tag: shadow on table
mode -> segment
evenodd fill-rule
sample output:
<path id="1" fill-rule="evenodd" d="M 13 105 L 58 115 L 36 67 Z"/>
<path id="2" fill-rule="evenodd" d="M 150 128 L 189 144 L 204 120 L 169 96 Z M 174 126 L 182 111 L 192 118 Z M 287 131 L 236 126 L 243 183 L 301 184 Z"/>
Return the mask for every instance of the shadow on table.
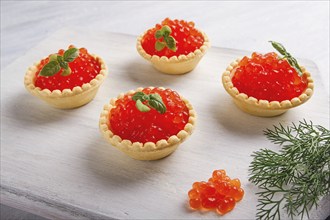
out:
<path id="1" fill-rule="evenodd" d="M 121 67 L 123 71 L 121 72 L 121 76 L 123 76 L 132 82 L 134 82 L 139 85 L 142 86 L 158 86 L 171 85 L 174 83 L 184 83 L 184 78 L 185 74 L 181 75 L 173 75 L 167 74 L 160 72 L 154 68 L 153 68 L 152 64 L 147 62 L 143 63 L 141 63 L 141 61 L 134 60 L 132 60 Z"/>
<path id="2" fill-rule="evenodd" d="M 71 111 L 69 110 L 63 110 L 54 108 L 35 97 L 32 96 L 26 92 L 22 93 L 24 92 L 15 94 L 11 100 L 7 101 L 4 107 L 4 111 L 1 113 L 5 116 L 8 116 L 15 119 L 19 121 L 22 126 L 30 126 L 41 125 L 57 121 L 64 120 L 70 116 L 70 114 L 64 114 L 64 111 Z"/>
<path id="3" fill-rule="evenodd" d="M 242 135 L 255 136 L 262 135 L 262 131 L 268 128 L 273 128 L 273 125 L 278 125 L 278 123 L 291 123 L 291 121 L 295 119 L 295 115 L 291 110 L 279 116 L 273 117 L 259 117 L 248 114 L 239 109 L 231 99 L 228 94 L 222 94 L 214 97 L 214 101 L 215 100 L 210 108 L 211 113 L 218 122 L 221 129 L 225 129 L 233 133 L 237 134 L 237 136 Z"/>
<path id="4" fill-rule="evenodd" d="M 151 161 L 142 161 L 133 159 L 128 156 L 124 153 L 114 147 L 109 143 L 100 136 L 96 138 L 89 144 L 87 154 L 88 159 L 87 164 L 87 168 L 94 174 L 96 178 L 102 181 L 102 184 L 109 185 L 109 184 L 114 185 L 118 187 L 124 187 L 127 185 L 134 184 L 141 181 L 145 182 L 149 180 L 152 181 L 154 175 L 162 173 L 165 175 L 166 166 L 169 165 L 168 160 L 166 163 L 167 157 L 161 160 Z"/>

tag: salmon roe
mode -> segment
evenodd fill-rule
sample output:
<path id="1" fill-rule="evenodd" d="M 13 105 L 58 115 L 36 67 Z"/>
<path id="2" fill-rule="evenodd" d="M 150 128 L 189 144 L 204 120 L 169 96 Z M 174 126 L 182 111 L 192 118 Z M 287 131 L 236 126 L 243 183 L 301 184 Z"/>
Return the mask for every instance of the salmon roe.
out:
<path id="1" fill-rule="evenodd" d="M 166 112 L 162 114 L 152 108 L 149 112 L 142 112 L 137 109 L 136 103 L 132 98 L 135 94 L 126 95 L 122 98 L 117 100 L 114 108 L 111 109 L 109 115 L 109 128 L 114 134 L 119 136 L 123 139 L 129 140 L 132 142 L 139 142 L 143 143 L 150 142 L 156 142 L 162 139 L 166 140 L 173 135 L 175 135 L 184 128 L 188 121 L 189 117 L 189 111 L 184 101 L 180 97 L 178 93 L 170 89 L 150 88 L 146 88 L 141 91 L 147 94 L 156 93 L 160 95 L 166 108 Z"/>
<path id="2" fill-rule="evenodd" d="M 268 53 L 264 55 L 254 52 L 251 58 L 245 57 L 238 63 L 238 67 L 231 72 L 232 76 L 232 83 L 238 90 L 240 92 L 259 99 L 271 101 L 278 101 L 289 100 L 302 94 L 307 87 L 308 83 L 306 74 L 300 76 L 294 68 L 284 59 L 280 59 L 276 53 Z"/>
<path id="3" fill-rule="evenodd" d="M 141 43 L 143 48 L 148 54 L 152 55 L 165 56 L 169 58 L 173 56 L 187 55 L 191 52 L 193 52 L 198 49 L 202 46 L 204 42 L 204 38 L 201 32 L 194 28 L 195 25 L 194 22 L 189 22 L 182 20 L 177 19 L 173 20 L 166 18 L 160 24 L 156 24 L 154 28 L 149 29 L 142 38 Z M 165 25 L 169 26 L 173 32 L 170 34 L 176 41 L 176 45 L 177 49 L 175 52 L 171 50 L 166 47 L 160 51 L 155 50 L 155 44 L 157 40 L 155 37 L 155 32 L 161 29 Z"/>
<path id="4" fill-rule="evenodd" d="M 191 209 L 198 210 L 214 210 L 221 215 L 223 215 L 233 210 L 237 202 L 238 202 L 242 199 L 244 195 L 244 191 L 241 187 L 240 179 L 230 179 L 226 174 L 225 170 L 214 170 L 211 178 L 207 182 L 203 181 L 199 182 L 194 182 L 191 189 L 188 193 L 189 201 L 189 205 Z"/>
<path id="5" fill-rule="evenodd" d="M 59 72 L 52 76 L 40 76 L 39 74 L 42 69 L 49 61 L 50 54 L 47 58 L 43 59 L 37 67 L 38 71 L 37 69 L 35 80 L 35 86 L 44 89 L 49 89 L 50 91 L 57 90 L 72 89 L 77 86 L 81 86 L 86 83 L 88 83 L 98 75 L 101 69 L 100 63 L 92 56 L 88 52 L 86 48 L 79 48 L 79 55 L 73 62 L 69 62 L 68 64 L 72 71 L 70 75 L 66 76 L 62 76 L 63 67 Z M 60 49 L 57 54 L 62 56 L 66 50 Z M 73 45 L 69 45 L 69 49 L 74 47 Z"/>

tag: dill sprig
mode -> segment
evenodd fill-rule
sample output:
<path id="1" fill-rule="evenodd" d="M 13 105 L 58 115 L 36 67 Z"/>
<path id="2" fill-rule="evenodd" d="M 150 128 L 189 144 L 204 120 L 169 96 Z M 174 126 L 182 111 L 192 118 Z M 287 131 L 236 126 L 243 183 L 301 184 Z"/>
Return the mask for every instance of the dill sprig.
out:
<path id="1" fill-rule="evenodd" d="M 262 149 L 252 154 L 253 158 L 249 168 L 249 181 L 257 185 L 260 190 L 257 194 L 258 198 L 257 213 L 256 215 L 257 219 L 280 219 L 281 215 L 280 211 L 284 209 L 289 217 L 292 219 L 297 216 L 309 218 L 309 212 L 312 207 L 316 207 L 319 200 L 324 196 L 330 193 L 330 131 L 319 125 L 314 125 L 303 120 L 297 125 L 293 123 L 291 126 L 285 127 L 281 124 L 274 126 L 274 130 L 268 129 L 263 132 L 271 142 L 283 146 L 278 152 L 267 149 Z"/>

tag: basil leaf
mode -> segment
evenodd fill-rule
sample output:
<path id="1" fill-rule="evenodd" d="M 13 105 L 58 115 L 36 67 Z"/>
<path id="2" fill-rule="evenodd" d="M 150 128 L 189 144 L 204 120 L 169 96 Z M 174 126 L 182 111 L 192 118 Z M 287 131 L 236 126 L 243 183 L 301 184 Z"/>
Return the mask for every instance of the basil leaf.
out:
<path id="1" fill-rule="evenodd" d="M 279 59 L 286 59 L 290 66 L 294 68 L 298 74 L 299 75 L 301 76 L 303 74 L 301 69 L 297 61 L 294 57 L 292 57 L 290 53 L 286 51 L 286 50 L 283 45 L 277 42 L 273 41 L 269 41 L 272 45 L 279 53 L 283 55 L 283 57 Z"/>
<path id="2" fill-rule="evenodd" d="M 140 112 L 146 112 L 150 111 L 150 107 L 156 110 L 160 113 L 162 114 L 166 112 L 166 107 L 164 104 L 160 95 L 156 93 L 148 95 L 142 92 L 137 92 L 133 95 L 132 100 L 136 101 L 136 106 Z M 147 101 L 146 104 L 141 103 L 144 101 Z"/>
<path id="3" fill-rule="evenodd" d="M 287 62 L 289 63 L 291 67 L 294 67 L 294 65 L 293 61 L 289 58 L 287 58 Z"/>
<path id="4" fill-rule="evenodd" d="M 42 76 L 52 76 L 56 74 L 56 73 L 60 71 L 61 68 L 58 62 L 54 61 L 50 61 L 50 62 L 46 64 L 40 72 L 39 75 Z"/>
<path id="5" fill-rule="evenodd" d="M 59 55 L 55 54 L 53 54 L 49 56 L 49 61 L 57 61 L 57 56 Z"/>
<path id="6" fill-rule="evenodd" d="M 301 69 L 297 61 L 294 57 L 291 57 L 287 59 L 290 65 L 297 71 L 299 75 L 302 75 L 303 74 Z"/>
<path id="7" fill-rule="evenodd" d="M 168 48 L 173 51 L 175 52 L 177 50 L 176 46 L 176 42 L 174 38 L 172 36 L 168 36 L 170 37 L 164 38 L 164 39 L 166 43 Z"/>
<path id="8" fill-rule="evenodd" d="M 69 66 L 68 68 L 63 70 L 61 74 L 62 76 L 66 76 L 70 75 L 72 71 L 71 70 Z"/>
<path id="9" fill-rule="evenodd" d="M 141 92 L 137 92 L 133 95 L 132 99 L 135 101 L 139 100 L 143 102 L 144 101 L 149 100 L 149 98 L 145 93 Z"/>
<path id="10" fill-rule="evenodd" d="M 158 41 L 157 40 L 155 44 L 155 48 L 158 52 L 159 51 L 163 50 L 166 45 L 165 43 Z"/>
<path id="11" fill-rule="evenodd" d="M 149 112 L 150 110 L 150 108 L 142 103 L 140 100 L 137 100 L 136 103 L 136 107 L 137 107 L 139 111 L 144 112 Z"/>
<path id="12" fill-rule="evenodd" d="M 71 62 L 75 60 L 78 56 L 79 54 L 79 50 L 76 48 L 71 48 L 67 50 L 66 50 L 63 56 L 64 61 L 67 62 Z"/>
<path id="13" fill-rule="evenodd" d="M 150 107 L 151 107 L 158 111 L 158 112 L 162 114 L 166 112 L 166 106 L 162 103 L 164 102 L 157 101 L 159 100 L 151 99 L 148 103 Z"/>
<path id="14" fill-rule="evenodd" d="M 62 56 L 57 56 L 57 61 L 62 68 L 67 69 L 69 68 L 67 67 L 69 67 L 67 62 L 65 62 Z"/>
<path id="15" fill-rule="evenodd" d="M 155 33 L 155 37 L 156 39 L 160 39 L 163 38 L 164 42 L 160 41 L 156 41 L 155 46 L 156 51 L 160 51 L 164 49 L 165 47 L 165 46 L 171 50 L 175 52 L 177 50 L 176 43 L 175 39 L 171 36 L 170 35 L 172 32 L 171 28 L 167 25 L 164 25 L 161 29 L 156 31 Z"/>
<path id="16" fill-rule="evenodd" d="M 161 39 L 159 38 L 163 37 L 163 33 L 159 30 L 155 32 L 155 38 L 157 39 Z"/>
<path id="17" fill-rule="evenodd" d="M 170 27 L 167 25 L 163 26 L 162 29 L 163 35 L 165 35 L 169 36 L 170 35 L 172 31 Z"/>
<path id="18" fill-rule="evenodd" d="M 161 102 L 162 102 L 162 100 L 161 96 L 157 93 L 153 94 L 150 94 L 149 96 L 151 101 L 151 99 L 157 100 Z"/>
<path id="19" fill-rule="evenodd" d="M 279 53 L 283 55 L 287 55 L 287 52 L 283 45 L 277 42 L 273 41 L 268 41 L 271 42 L 272 45 Z"/>

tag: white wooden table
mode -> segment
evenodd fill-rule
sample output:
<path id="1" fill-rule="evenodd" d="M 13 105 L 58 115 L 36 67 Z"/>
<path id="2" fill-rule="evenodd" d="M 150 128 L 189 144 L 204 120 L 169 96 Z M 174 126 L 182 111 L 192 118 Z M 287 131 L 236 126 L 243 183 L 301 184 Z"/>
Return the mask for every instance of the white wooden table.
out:
<path id="1" fill-rule="evenodd" d="M 221 218 L 226 219 L 254 219 L 256 200 L 256 188 L 247 181 L 247 170 L 252 152 L 263 147 L 275 148 L 262 135 L 262 130 L 280 122 L 288 124 L 305 118 L 329 128 L 328 77 L 324 72 L 328 73 L 329 51 L 329 36 L 325 26 L 329 23 L 321 17 L 330 13 L 320 13 L 328 3 L 313 4 L 305 1 L 302 6 L 295 3 L 222 3 L 210 2 L 208 6 L 201 2 L 181 3 L 169 3 L 159 2 L 152 6 L 146 3 L 128 2 L 115 2 L 45 3 L 1 2 L 2 34 L 1 83 L 1 203 L 51 218 L 218 218 L 215 213 L 190 212 L 186 207 L 187 193 L 193 181 L 206 180 L 214 169 L 225 168 L 231 177 L 239 177 L 242 181 L 246 194 L 243 201 L 239 203 L 233 212 Z M 191 137 L 171 156 L 159 161 L 147 162 L 133 160 L 110 146 L 102 139 L 97 127 L 98 117 L 104 103 L 121 92 L 148 85 L 170 87 L 178 91 L 192 102 L 199 116 L 197 128 Z M 314 96 L 309 102 L 279 117 L 266 119 L 250 116 L 238 110 L 225 92 L 220 82 L 221 74 L 231 60 L 249 53 L 241 50 L 259 50 L 263 52 L 271 50 L 268 39 L 280 40 L 296 55 L 307 59 L 299 59 L 314 75 L 316 87 Z M 24 90 L 23 79 L 26 68 L 42 57 L 70 43 L 85 47 L 103 57 L 108 65 L 110 74 L 94 101 L 84 107 L 68 111 L 53 109 L 30 95 Z M 213 46 L 241 49 L 237 50 L 212 47 L 196 70 L 183 76 L 170 76 L 158 73 L 138 55 L 134 48 L 136 36 L 166 16 L 181 17 L 194 21 L 209 35 Z M 329 199 L 325 199 L 318 210 L 313 210 L 311 218 L 322 219 L 329 215 Z M 304 25 L 313 24 L 312 30 L 304 31 L 298 21 L 297 10 L 301 13 L 314 12 L 313 20 L 304 21 Z M 250 20 L 256 12 L 265 19 Z M 119 35 L 110 32 L 121 32 L 132 35 Z M 313 33 L 322 29 L 322 34 Z M 229 13 L 236 10 L 236 16 Z M 85 29 L 76 30 L 79 25 Z M 258 4 L 260 10 L 254 10 Z M 70 26 L 76 29 L 70 32 Z M 165 11 L 173 7 L 169 13 Z"/>

